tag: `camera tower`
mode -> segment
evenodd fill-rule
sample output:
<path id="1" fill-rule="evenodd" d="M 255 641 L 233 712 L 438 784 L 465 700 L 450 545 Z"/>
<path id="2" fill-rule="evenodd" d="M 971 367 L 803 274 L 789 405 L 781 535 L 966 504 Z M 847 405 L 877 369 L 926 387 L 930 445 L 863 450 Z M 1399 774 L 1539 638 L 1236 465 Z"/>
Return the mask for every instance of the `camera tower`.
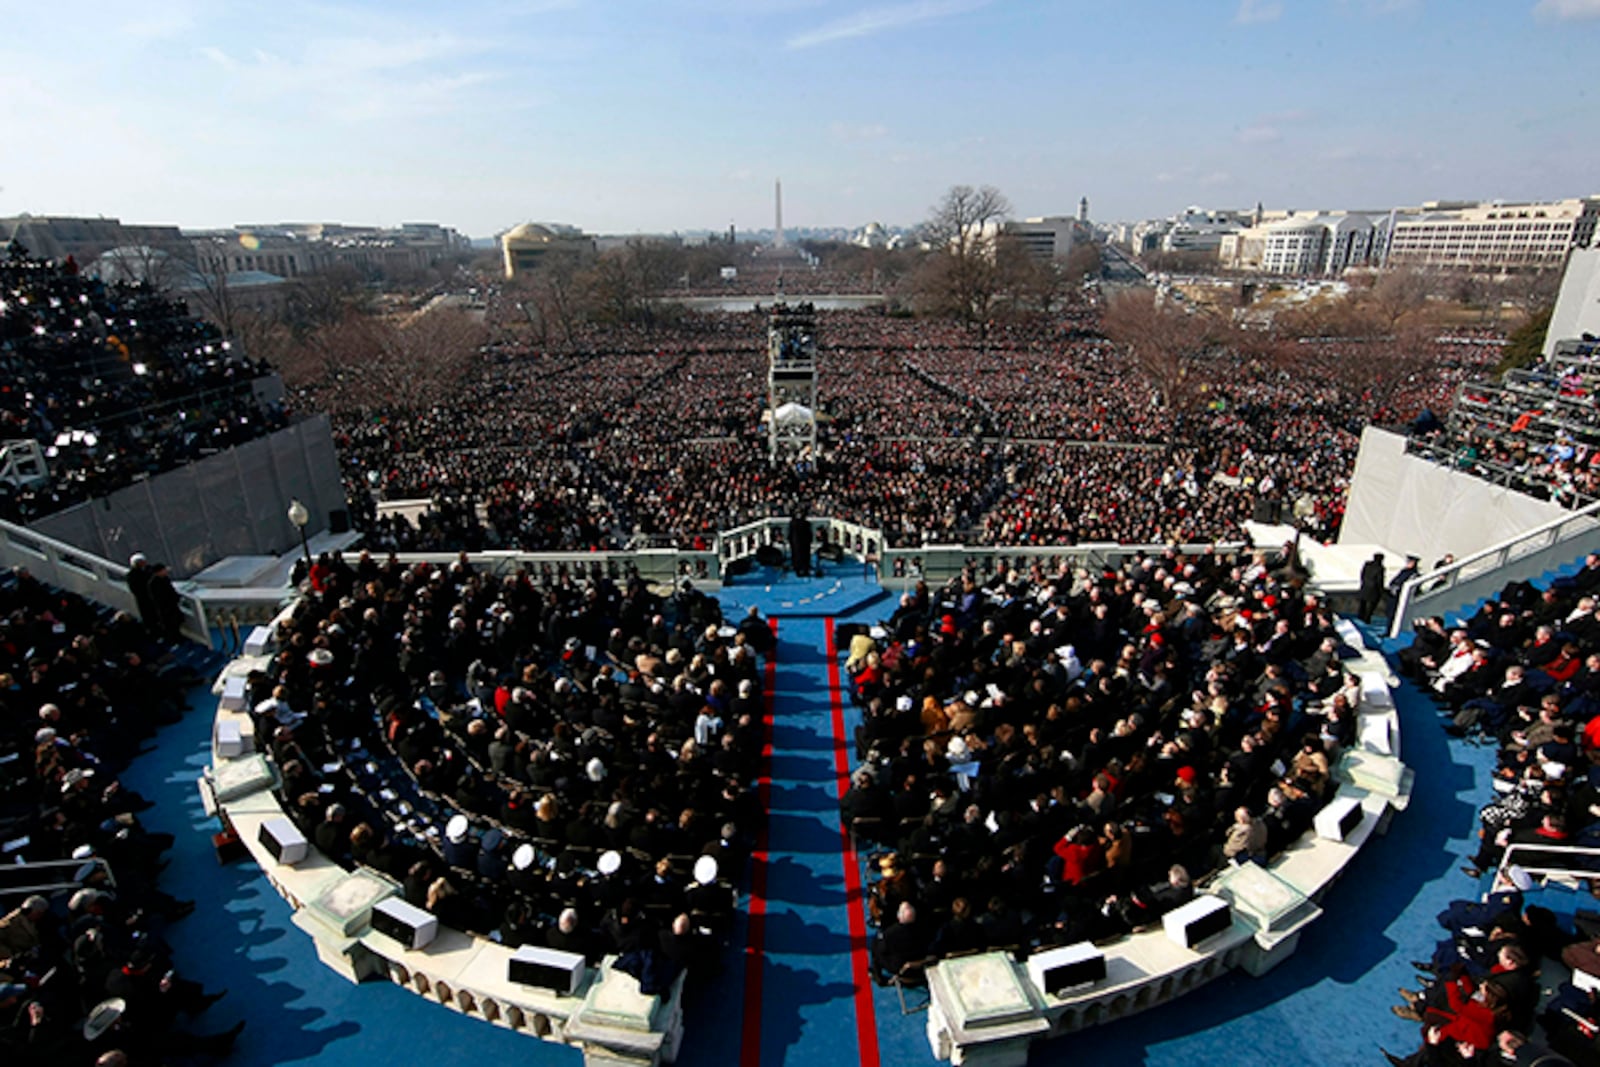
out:
<path id="1" fill-rule="evenodd" d="M 817 430 L 816 415 L 817 381 L 816 358 L 816 314 L 810 303 L 792 307 L 779 303 L 770 313 L 768 323 L 768 384 L 769 456 L 773 464 L 814 462 L 816 453 Z"/>

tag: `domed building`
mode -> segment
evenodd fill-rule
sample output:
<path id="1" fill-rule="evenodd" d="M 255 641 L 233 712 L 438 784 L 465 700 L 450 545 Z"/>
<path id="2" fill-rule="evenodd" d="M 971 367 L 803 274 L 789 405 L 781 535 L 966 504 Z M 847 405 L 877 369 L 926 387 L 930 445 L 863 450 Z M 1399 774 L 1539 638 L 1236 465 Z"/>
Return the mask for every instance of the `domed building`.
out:
<path id="1" fill-rule="evenodd" d="M 575 228 L 545 225 L 529 222 L 513 227 L 501 237 L 505 274 L 509 280 L 535 268 L 550 252 L 563 251 L 584 257 L 595 254 L 594 240 Z"/>

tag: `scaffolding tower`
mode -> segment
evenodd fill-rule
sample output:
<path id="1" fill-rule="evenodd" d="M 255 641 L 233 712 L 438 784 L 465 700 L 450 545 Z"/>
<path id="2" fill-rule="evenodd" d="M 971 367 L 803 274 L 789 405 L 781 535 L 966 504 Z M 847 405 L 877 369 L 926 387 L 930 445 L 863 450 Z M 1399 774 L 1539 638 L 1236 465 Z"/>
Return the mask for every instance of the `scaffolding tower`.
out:
<path id="1" fill-rule="evenodd" d="M 768 392 L 769 456 L 772 463 L 809 464 L 816 458 L 817 428 L 816 314 L 809 302 L 792 307 L 781 303 L 774 306 L 768 319 Z"/>

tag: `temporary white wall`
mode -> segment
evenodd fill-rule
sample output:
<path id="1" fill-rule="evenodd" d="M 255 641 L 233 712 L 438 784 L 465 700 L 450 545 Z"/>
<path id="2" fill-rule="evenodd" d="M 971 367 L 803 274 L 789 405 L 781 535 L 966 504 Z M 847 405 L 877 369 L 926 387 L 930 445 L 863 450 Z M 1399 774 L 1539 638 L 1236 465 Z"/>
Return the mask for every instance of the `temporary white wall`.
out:
<path id="1" fill-rule="evenodd" d="M 1558 341 L 1579 338 L 1583 333 L 1600 334 L 1600 248 L 1575 249 L 1571 254 L 1546 336 L 1543 352 L 1548 357 Z"/>
<path id="2" fill-rule="evenodd" d="M 1565 509 L 1405 453 L 1405 436 L 1369 427 L 1363 433 L 1346 511 L 1338 540 L 1341 544 L 1375 545 L 1420 556 L 1425 569 L 1447 552 L 1461 558 L 1513 538 L 1518 534 L 1566 514 Z"/>

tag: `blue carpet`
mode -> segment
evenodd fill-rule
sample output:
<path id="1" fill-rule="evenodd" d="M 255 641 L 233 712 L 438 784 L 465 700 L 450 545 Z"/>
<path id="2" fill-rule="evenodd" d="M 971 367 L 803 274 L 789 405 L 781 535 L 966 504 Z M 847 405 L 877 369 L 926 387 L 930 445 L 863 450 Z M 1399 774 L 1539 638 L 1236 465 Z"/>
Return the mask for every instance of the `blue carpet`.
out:
<path id="1" fill-rule="evenodd" d="M 1409 1052 L 1417 1029 L 1389 1015 L 1395 987 L 1411 982 L 1409 960 L 1427 956 L 1436 937 L 1435 915 L 1451 900 L 1479 890 L 1456 869 L 1474 849 L 1475 812 L 1489 798 L 1494 751 L 1447 740 L 1428 697 L 1405 683 L 1397 693 L 1406 760 L 1418 773 L 1413 801 L 1384 837 L 1373 839 L 1324 901 L 1325 915 L 1304 932 L 1297 954 L 1262 979 L 1234 974 L 1153 1011 L 1034 1048 L 1030 1063 L 1098 1062 L 1190 1067 L 1197 1064 L 1378 1063 L 1377 1045 Z M 159 801 L 143 818 L 150 827 L 177 835 L 164 885 L 201 906 L 168 932 L 184 973 L 232 993 L 205 1018 L 208 1029 L 250 1019 L 233 1061 L 242 1065 L 357 1061 L 454 1065 L 508 1059 L 533 1064 L 580 1063 L 580 1053 L 470 1020 L 385 983 L 350 985 L 319 965 L 308 938 L 288 923 L 289 910 L 253 866 L 218 867 L 208 840 L 216 824 L 203 816 L 193 782 L 208 759 L 210 696 L 200 692 L 193 713 L 160 735 L 158 750 L 125 774 L 128 785 Z M 892 610 L 885 592 L 855 578 L 817 603 L 800 601 L 832 586 L 771 574 L 772 580 L 730 590 L 729 600 L 782 616 L 774 708 L 773 778 L 759 1048 L 761 1064 L 840 1064 L 860 1061 L 840 840 L 823 613 L 835 602 L 850 609 L 839 621 L 877 619 Z M 723 974 L 689 1003 L 682 1064 L 729 1064 L 739 1062 L 745 964 L 733 953 Z M 903 1017 L 893 990 L 873 990 L 878 1044 L 884 1064 L 932 1063 L 921 1013 Z M 845 702 L 845 736 L 850 737 L 858 714 Z M 734 930 L 735 946 L 743 944 L 744 920 Z"/>
<path id="2" fill-rule="evenodd" d="M 857 1052 L 851 964 L 831 710 L 827 692 L 824 622 L 810 617 L 780 619 L 772 740 L 772 778 L 760 1055 L 761 1064 L 857 1062 Z"/>

